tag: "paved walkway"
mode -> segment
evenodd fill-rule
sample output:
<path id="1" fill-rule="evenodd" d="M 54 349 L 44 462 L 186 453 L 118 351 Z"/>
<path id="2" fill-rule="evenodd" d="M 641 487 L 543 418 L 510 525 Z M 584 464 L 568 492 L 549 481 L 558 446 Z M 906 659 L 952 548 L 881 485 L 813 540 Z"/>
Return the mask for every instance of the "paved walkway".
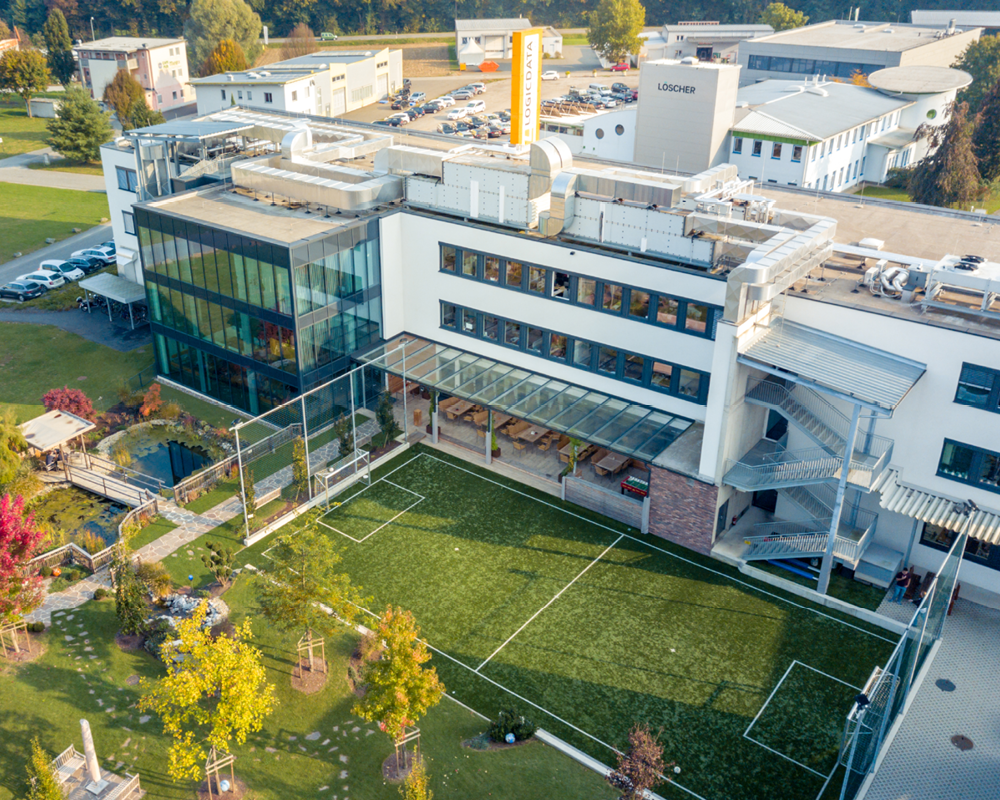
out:
<path id="1" fill-rule="evenodd" d="M 866 800 L 995 800 L 1000 794 L 1000 698 L 997 671 L 1000 660 L 1000 612 L 959 598 L 952 616 L 947 618 L 940 649 L 866 796 Z M 950 741 L 957 734 L 972 740 L 973 749 L 962 751 Z"/>
<path id="2" fill-rule="evenodd" d="M 83 191 L 100 192 L 106 191 L 103 175 L 91 175 L 41 169 L 30 169 L 27 164 L 43 162 L 47 154 L 52 161 L 61 159 L 49 147 L 38 150 L 13 156 L 0 160 L 0 182 L 4 182 Z"/>
<path id="3" fill-rule="evenodd" d="M 68 332 L 76 334 L 88 340 L 111 348 L 120 352 L 127 352 L 153 343 L 150 325 L 142 325 L 133 330 L 129 329 L 125 323 L 113 322 L 96 310 L 89 313 L 75 309 L 67 311 L 25 310 L 14 310 L 0 305 L 0 322 L 42 325 L 52 325 Z"/>

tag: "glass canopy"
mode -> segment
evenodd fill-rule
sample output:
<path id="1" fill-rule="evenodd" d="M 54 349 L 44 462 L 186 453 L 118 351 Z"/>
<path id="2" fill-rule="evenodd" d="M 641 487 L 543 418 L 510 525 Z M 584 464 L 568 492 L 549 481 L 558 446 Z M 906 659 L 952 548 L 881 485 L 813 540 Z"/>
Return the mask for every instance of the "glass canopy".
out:
<path id="1" fill-rule="evenodd" d="M 693 424 L 691 420 L 505 364 L 471 353 L 405 334 L 356 358 L 360 362 L 437 390 L 549 428 L 643 461 L 652 461 Z"/>

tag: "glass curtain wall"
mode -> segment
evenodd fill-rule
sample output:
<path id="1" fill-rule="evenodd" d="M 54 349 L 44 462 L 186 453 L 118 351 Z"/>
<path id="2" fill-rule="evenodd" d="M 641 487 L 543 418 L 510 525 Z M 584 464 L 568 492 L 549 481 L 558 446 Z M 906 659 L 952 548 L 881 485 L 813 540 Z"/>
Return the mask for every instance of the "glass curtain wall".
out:
<path id="1" fill-rule="evenodd" d="M 288 248 L 136 208 L 136 218 L 159 372 L 196 390 L 258 415 L 345 369 L 348 356 L 379 338 L 381 314 L 377 220 L 320 239 Z"/>

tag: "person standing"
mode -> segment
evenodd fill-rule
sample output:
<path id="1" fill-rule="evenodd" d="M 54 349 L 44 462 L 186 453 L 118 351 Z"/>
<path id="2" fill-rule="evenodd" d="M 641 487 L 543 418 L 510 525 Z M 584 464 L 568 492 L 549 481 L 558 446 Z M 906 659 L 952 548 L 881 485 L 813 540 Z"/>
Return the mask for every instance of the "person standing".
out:
<path id="1" fill-rule="evenodd" d="M 911 573 L 908 568 L 904 567 L 902 571 L 896 575 L 893 594 L 891 602 L 902 604 L 905 593 L 909 583 Z"/>

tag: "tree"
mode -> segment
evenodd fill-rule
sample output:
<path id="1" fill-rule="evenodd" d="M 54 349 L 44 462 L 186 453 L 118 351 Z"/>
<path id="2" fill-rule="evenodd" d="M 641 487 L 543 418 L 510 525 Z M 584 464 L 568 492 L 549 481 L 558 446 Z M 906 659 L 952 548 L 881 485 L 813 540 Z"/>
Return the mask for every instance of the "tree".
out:
<path id="1" fill-rule="evenodd" d="M 858 69 L 851 73 L 850 82 L 853 85 L 869 88 L 873 88 L 868 78 L 868 75 L 859 69 Z"/>
<path id="2" fill-rule="evenodd" d="M 285 60 L 306 55 L 319 50 L 319 46 L 316 40 L 316 35 L 308 25 L 300 22 L 293 28 L 282 47 L 281 52 L 282 59 Z"/>
<path id="3" fill-rule="evenodd" d="M 115 111 L 119 122 L 126 130 L 135 107 L 139 104 L 145 102 L 144 90 L 128 70 L 118 70 L 112 79 L 105 87 L 102 100 Z"/>
<path id="4" fill-rule="evenodd" d="M 9 39 L 13 37 L 11 30 L 3 19 L 0 19 L 0 40 Z"/>
<path id="5" fill-rule="evenodd" d="M 201 76 L 208 76 L 233 71 L 239 71 L 246 70 L 248 66 L 245 54 L 240 44 L 232 39 L 222 39 L 205 61 L 201 69 Z"/>
<path id="6" fill-rule="evenodd" d="M 982 37 L 968 46 L 953 64 L 954 68 L 965 71 L 973 77 L 972 83 L 958 94 L 957 101 L 968 103 L 970 112 L 973 116 L 978 113 L 986 96 L 1000 77 L 1000 36 L 994 35 Z"/>
<path id="7" fill-rule="evenodd" d="M 110 571 L 115 593 L 115 610 L 120 629 L 125 635 L 144 635 L 148 628 L 146 620 L 147 611 L 146 600 L 147 589 L 136 571 L 132 553 L 127 544 L 120 543 L 113 549 Z"/>
<path id="8" fill-rule="evenodd" d="M 424 713 L 439 702 L 445 690 L 434 669 L 422 666 L 432 658 L 426 644 L 419 639 L 419 629 L 411 612 L 389 606 L 375 627 L 375 638 L 383 643 L 382 656 L 366 665 L 361 676 L 367 690 L 352 709 L 354 713 L 369 721 L 377 721 L 383 731 L 389 735 L 396 747 L 396 762 L 399 767 L 399 751 L 406 727 L 413 726 Z M 406 763 L 405 745 L 402 762 Z"/>
<path id="9" fill-rule="evenodd" d="M 38 608 L 44 599 L 44 591 L 38 569 L 30 563 L 45 538 L 44 532 L 36 526 L 32 514 L 25 514 L 23 498 L 4 495 L 0 500 L 0 626 L 14 621 Z"/>
<path id="10" fill-rule="evenodd" d="M 53 78 L 65 87 L 69 84 L 76 73 L 76 66 L 72 51 L 72 44 L 67 23 L 62 11 L 53 7 L 46 21 L 43 30 L 47 51 L 49 68 Z"/>
<path id="11" fill-rule="evenodd" d="M 0 485 L 10 483 L 16 476 L 21 463 L 21 454 L 27 447 L 27 443 L 20 428 L 18 427 L 13 410 L 8 408 L 0 412 Z"/>
<path id="12" fill-rule="evenodd" d="M 26 767 L 28 782 L 28 791 L 27 800 L 65 800 L 62 790 L 51 765 L 51 758 L 42 747 L 37 736 L 31 739 L 31 757 Z"/>
<path id="13" fill-rule="evenodd" d="M 60 389 L 52 389 L 43 396 L 42 402 L 47 411 L 66 411 L 89 421 L 93 421 L 96 415 L 90 400 L 81 389 L 69 389 L 67 385 Z"/>
<path id="14" fill-rule="evenodd" d="M 368 602 L 351 583 L 348 575 L 341 570 L 341 560 L 329 538 L 315 528 L 308 528 L 299 533 L 281 537 L 270 552 L 271 566 L 255 574 L 254 583 L 260 613 L 272 625 L 283 631 L 305 630 L 311 642 L 314 631 L 328 637 L 341 629 L 343 624 L 353 622 L 360 607 Z M 313 670 L 313 650 L 309 648 L 309 669 Z"/>
<path id="15" fill-rule="evenodd" d="M 629 746 L 627 752 L 618 754 L 618 768 L 608 774 L 607 780 L 614 788 L 622 792 L 619 800 L 641 800 L 645 795 L 646 790 L 650 790 L 663 781 L 662 776 L 666 767 L 663 758 L 663 748 L 659 741 L 662 730 L 654 735 L 645 723 L 634 725 L 629 734 Z"/>
<path id="16" fill-rule="evenodd" d="M 34 93 L 45 90 L 49 83 L 49 72 L 45 58 L 37 50 L 7 50 L 0 58 L 0 90 L 10 91 L 18 95 L 25 103 L 29 118 L 33 116 L 31 111 L 30 100 Z"/>
<path id="17" fill-rule="evenodd" d="M 56 112 L 56 117 L 47 123 L 49 134 L 47 142 L 53 149 L 69 160 L 84 163 L 96 163 L 100 161 L 99 149 L 101 145 L 111 140 L 114 135 L 110 122 L 110 115 L 101 111 L 97 103 L 91 99 L 87 92 L 77 87 L 66 90 L 65 96 Z"/>
<path id="18" fill-rule="evenodd" d="M 253 61 L 260 50 L 259 40 L 262 27 L 260 18 L 244 0 L 194 0 L 189 8 L 189 15 L 184 27 L 184 35 L 188 43 L 189 60 L 194 64 L 203 64 L 219 43 L 225 39 L 230 39 L 240 44 L 249 62 Z"/>
<path id="19" fill-rule="evenodd" d="M 908 190 L 914 202 L 930 205 L 942 206 L 967 205 L 981 192 L 981 179 L 978 169 L 972 141 L 974 123 L 969 117 L 968 104 L 953 102 L 948 108 L 948 120 L 944 125 L 938 126 L 923 124 L 916 131 L 916 138 L 927 138 L 931 149 L 928 155 L 915 166 L 909 180 Z"/>
<path id="20" fill-rule="evenodd" d="M 150 109 L 145 98 L 133 108 L 132 114 L 129 120 L 130 128 L 135 129 L 161 124 L 166 121 L 164 116 L 161 112 Z"/>
<path id="21" fill-rule="evenodd" d="M 977 118 L 973 139 L 974 152 L 978 160 L 978 168 L 982 179 L 988 183 L 996 181 L 1000 176 L 1000 79 L 998 79 L 984 98 Z"/>
<path id="22" fill-rule="evenodd" d="M 400 793 L 405 800 L 432 800 L 433 794 L 429 788 L 429 781 L 423 759 L 414 764 L 404 783 L 400 788 Z"/>
<path id="23" fill-rule="evenodd" d="M 380 396 L 376 409 L 376 420 L 379 425 L 382 443 L 382 446 L 388 446 L 389 442 L 399 434 L 400 430 L 395 418 L 392 407 L 392 400 L 388 391 L 384 391 Z"/>
<path id="24" fill-rule="evenodd" d="M 608 61 L 619 63 L 628 58 L 630 54 L 639 53 L 642 43 L 638 36 L 645 23 L 645 8 L 636 0 L 601 0 L 600 4 L 589 16 L 588 40 L 595 50 Z"/>
<path id="25" fill-rule="evenodd" d="M 225 548 L 221 543 L 206 541 L 206 547 L 210 553 L 202 555 L 202 561 L 215 577 L 217 582 L 223 586 L 227 586 L 232 576 L 235 554 L 233 550 Z"/>
<path id="26" fill-rule="evenodd" d="M 770 25 L 775 32 L 801 27 L 807 24 L 809 17 L 800 12 L 795 10 L 780 2 L 772 2 L 762 11 L 759 20 L 761 24 Z"/>
<path id="27" fill-rule="evenodd" d="M 353 420 L 347 417 L 343 417 L 337 424 L 334 430 L 338 439 L 340 459 L 342 459 L 354 453 L 355 447 Z"/>
<path id="28" fill-rule="evenodd" d="M 139 410 L 142 417 L 147 417 L 157 412 L 162 406 L 164 402 L 161 397 L 161 386 L 157 383 L 152 383 L 144 395 L 142 403 Z"/>
<path id="29" fill-rule="evenodd" d="M 253 471 L 246 465 L 243 469 L 243 497 L 246 516 L 250 519 L 254 518 L 256 507 L 256 499 L 254 477 Z"/>
<path id="30" fill-rule="evenodd" d="M 293 443 L 292 462 L 292 485 L 295 491 L 295 498 L 298 499 L 304 495 L 308 496 L 309 484 L 309 476 L 306 447 L 303 437 L 297 437 Z"/>
<path id="31" fill-rule="evenodd" d="M 274 687 L 268 683 L 261 652 L 250 643 L 252 633 L 249 619 L 237 627 L 231 636 L 212 637 L 204 624 L 208 603 L 202 602 L 190 618 L 179 621 L 176 627 L 176 640 L 163 644 L 160 658 L 173 668 L 157 680 L 143 679 L 140 685 L 143 693 L 138 703 L 139 709 L 156 713 L 162 721 L 165 733 L 173 739 L 169 752 L 168 773 L 175 780 L 199 777 L 208 749 L 214 747 L 227 754 L 233 742 L 244 744 L 249 734 L 259 731 L 274 705 Z"/>

